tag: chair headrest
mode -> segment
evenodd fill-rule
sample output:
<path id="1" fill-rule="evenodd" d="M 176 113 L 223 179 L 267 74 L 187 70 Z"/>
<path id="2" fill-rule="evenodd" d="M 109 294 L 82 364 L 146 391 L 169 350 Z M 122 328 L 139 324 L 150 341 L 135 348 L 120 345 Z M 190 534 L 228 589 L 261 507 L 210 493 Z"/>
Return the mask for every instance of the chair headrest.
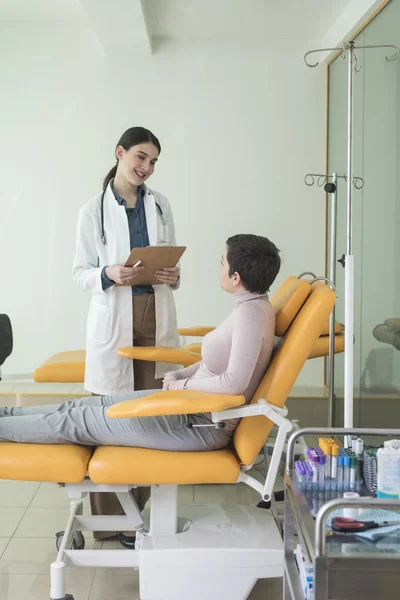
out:
<path id="1" fill-rule="evenodd" d="M 275 335 L 279 337 L 283 336 L 287 331 L 310 293 L 311 289 L 309 281 L 292 276 L 288 276 L 271 298 L 271 304 L 275 311 L 276 324 L 275 327 Z"/>

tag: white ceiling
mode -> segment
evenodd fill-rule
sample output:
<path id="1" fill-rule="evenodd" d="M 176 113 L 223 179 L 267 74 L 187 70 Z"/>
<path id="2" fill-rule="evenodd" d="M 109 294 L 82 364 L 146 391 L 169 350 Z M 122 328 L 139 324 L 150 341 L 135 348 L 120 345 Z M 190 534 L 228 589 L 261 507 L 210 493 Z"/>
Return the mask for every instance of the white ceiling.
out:
<path id="1" fill-rule="evenodd" d="M 259 36 L 278 39 L 287 38 L 308 40 L 316 37 L 322 38 L 345 6 L 349 4 L 351 0 L 143 0 L 144 7 L 149 30 L 153 36 L 184 38 L 253 38 Z"/>
<path id="2" fill-rule="evenodd" d="M 0 0 L 0 23 L 39 23 L 62 22 L 71 24 L 79 24 L 91 27 L 98 37 L 123 38 L 127 47 L 130 42 L 134 50 L 136 38 L 143 40 L 144 34 L 150 38 L 207 39 L 213 38 L 224 40 L 233 38 L 254 41 L 272 41 L 282 39 L 305 40 L 321 40 L 342 11 L 352 0 Z"/>
<path id="3" fill-rule="evenodd" d="M 0 21 L 9 22 L 74 22 L 84 20 L 84 12 L 80 4 L 79 0 L 0 0 Z"/>

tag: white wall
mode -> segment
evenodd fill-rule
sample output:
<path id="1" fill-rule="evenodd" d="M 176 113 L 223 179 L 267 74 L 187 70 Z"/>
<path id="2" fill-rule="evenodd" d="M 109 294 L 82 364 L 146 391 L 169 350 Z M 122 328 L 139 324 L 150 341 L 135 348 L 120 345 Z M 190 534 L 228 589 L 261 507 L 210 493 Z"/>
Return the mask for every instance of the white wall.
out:
<path id="1" fill-rule="evenodd" d="M 3 368 L 4 374 L 29 372 L 56 351 L 83 348 L 88 296 L 76 289 L 71 278 L 78 207 L 99 190 L 103 176 L 114 163 L 114 148 L 120 134 L 131 125 L 143 125 L 154 131 L 164 147 L 151 186 L 169 197 L 175 216 L 178 243 L 189 246 L 183 260 L 182 288 L 176 295 L 180 325 L 218 324 L 232 307 L 232 300 L 218 288 L 218 266 L 227 236 L 245 231 L 268 236 L 282 249 L 283 264 L 277 285 L 288 275 L 310 269 L 322 274 L 324 270 L 324 199 L 322 191 L 308 188 L 302 183 L 306 172 L 325 169 L 325 129 L 326 83 L 324 69 L 307 69 L 301 59 L 308 46 L 277 47 L 210 44 L 193 46 L 164 43 L 154 55 L 105 57 L 92 37 L 84 31 L 60 26 L 9 26 L 0 32 L 2 94 L 0 100 L 1 128 L 0 146 L 2 177 L 0 232 L 1 279 L 0 310 L 11 316 L 15 334 L 15 349 Z M 310 361 L 299 380 L 304 385 L 322 384 L 322 362 Z"/>

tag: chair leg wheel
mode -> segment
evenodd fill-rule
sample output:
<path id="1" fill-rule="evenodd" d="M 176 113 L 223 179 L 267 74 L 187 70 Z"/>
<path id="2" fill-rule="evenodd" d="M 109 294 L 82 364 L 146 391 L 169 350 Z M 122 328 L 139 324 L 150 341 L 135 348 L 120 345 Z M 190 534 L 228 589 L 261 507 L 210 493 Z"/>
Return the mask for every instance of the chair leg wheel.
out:
<path id="1" fill-rule="evenodd" d="M 82 532 L 79 531 L 75 532 L 75 533 L 72 545 L 72 549 L 75 550 L 83 550 L 85 547 L 85 539 L 82 533 Z M 61 531 L 61 532 L 56 533 L 56 547 L 59 552 L 61 546 L 65 531 Z M 68 598 L 67 596 L 67 600 L 71 600 Z M 66 599 L 61 599 L 64 600 Z"/>
<path id="2" fill-rule="evenodd" d="M 77 531 L 74 536 L 73 549 L 82 550 L 85 548 L 85 539 L 82 533 L 83 532 Z"/>

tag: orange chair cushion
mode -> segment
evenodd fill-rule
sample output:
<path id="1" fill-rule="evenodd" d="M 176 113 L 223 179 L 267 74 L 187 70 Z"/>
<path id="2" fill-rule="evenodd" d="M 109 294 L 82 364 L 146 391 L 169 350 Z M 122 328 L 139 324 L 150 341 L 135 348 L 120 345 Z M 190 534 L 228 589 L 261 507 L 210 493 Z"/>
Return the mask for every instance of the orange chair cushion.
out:
<path id="1" fill-rule="evenodd" d="M 305 280 L 300 280 L 294 276 L 288 276 L 270 300 L 271 304 L 274 309 L 276 317 L 275 335 L 279 337 L 284 335 L 303 304 L 310 293 L 310 284 Z"/>
<path id="2" fill-rule="evenodd" d="M 33 377 L 34 381 L 39 382 L 77 383 L 83 383 L 85 374 L 85 365 L 86 353 L 83 349 L 78 351 L 69 351 L 56 354 L 52 356 L 34 371 Z"/>
<path id="3" fill-rule="evenodd" d="M 137 398 L 118 403 L 111 406 L 107 409 L 107 416 L 111 418 L 128 418 L 149 417 L 165 415 L 182 415 L 222 411 L 244 405 L 246 398 L 242 395 L 235 395 L 201 392 L 193 390 L 170 390 L 157 392 L 145 397 Z"/>
<path id="4" fill-rule="evenodd" d="M 335 335 L 344 333 L 344 325 L 336 321 L 335 322 Z M 330 325 L 329 320 L 325 325 L 321 333 L 321 336 L 329 336 L 330 329 Z"/>
<path id="5" fill-rule="evenodd" d="M 94 448 L 76 445 L 51 445 L 5 442 L 0 444 L 0 479 L 5 479 L 23 481 L 30 481 L 70 483 L 79 483 L 85 478 L 91 456 Z"/>
<path id="6" fill-rule="evenodd" d="M 228 449 L 206 452 L 176 452 L 148 449 L 110 446 L 97 448 L 89 464 L 89 474 L 92 481 L 98 484 L 121 484 L 132 483 L 144 485 L 159 484 L 200 484 L 223 483 L 235 483 L 239 477 L 240 467 L 237 457 L 232 449 Z"/>
<path id="7" fill-rule="evenodd" d="M 316 341 L 308 358 L 325 357 L 329 355 L 329 336 L 320 336 Z M 344 343 L 345 337 L 343 333 L 339 335 L 335 335 L 334 345 L 334 349 L 335 353 L 340 353 L 344 352 Z"/>
<path id="8" fill-rule="evenodd" d="M 200 360 L 201 358 L 202 344 L 201 342 L 196 342 L 198 343 L 192 343 L 181 347 L 181 349 L 186 351 L 191 352 L 198 353 L 200 356 Z"/>
<path id="9" fill-rule="evenodd" d="M 203 337 L 215 329 L 215 327 L 213 326 L 192 326 L 194 327 L 178 328 L 178 333 L 180 336 L 195 337 Z"/>
<path id="10" fill-rule="evenodd" d="M 142 347 L 139 346 L 135 347 L 122 347 L 118 349 L 118 354 L 125 358 L 143 360 L 154 362 L 162 362 L 181 365 L 187 367 L 200 361 L 202 357 L 197 353 L 191 352 L 178 348 L 167 346 L 152 346 Z"/>

